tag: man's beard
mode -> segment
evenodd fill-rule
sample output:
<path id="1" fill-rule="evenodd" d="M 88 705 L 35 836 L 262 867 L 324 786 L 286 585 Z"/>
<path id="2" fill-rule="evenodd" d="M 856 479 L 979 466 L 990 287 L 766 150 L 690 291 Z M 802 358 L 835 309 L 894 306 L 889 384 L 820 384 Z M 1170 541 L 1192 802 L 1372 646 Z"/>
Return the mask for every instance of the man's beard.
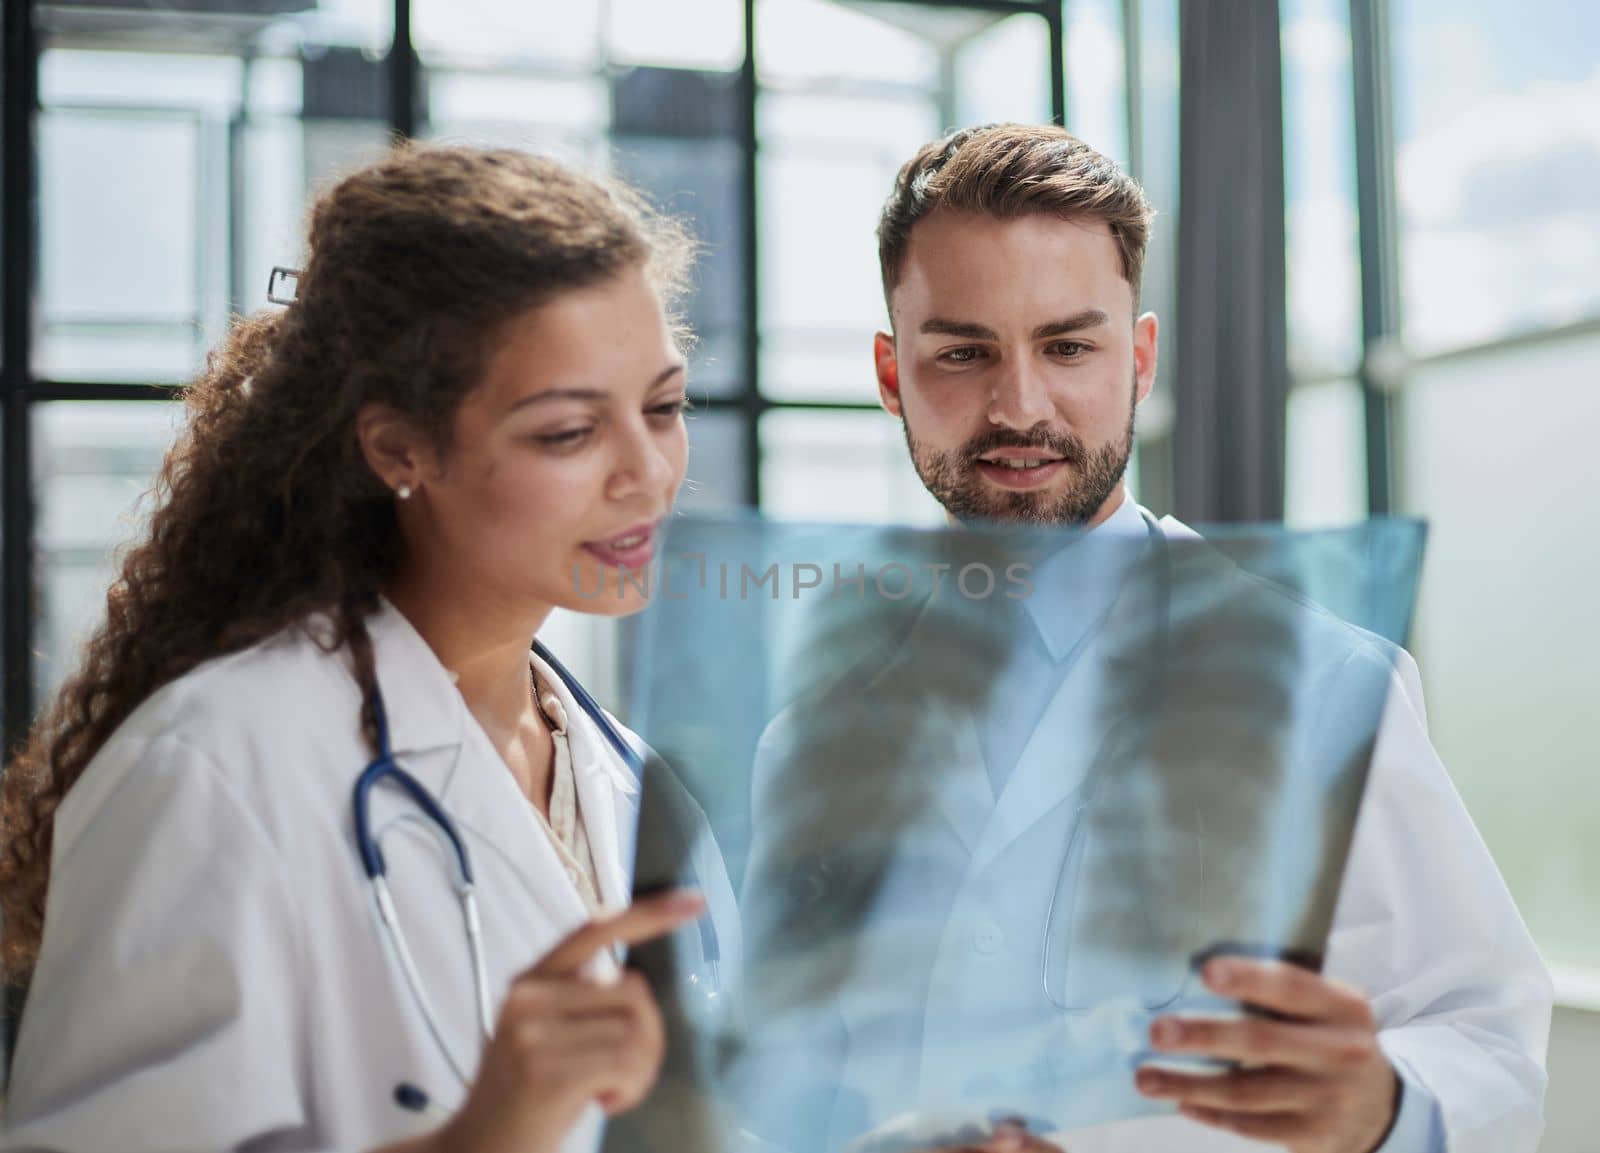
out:
<path id="1" fill-rule="evenodd" d="M 902 420 L 908 449 L 916 470 L 927 490 L 960 522 L 994 521 L 1049 526 L 1082 526 L 1093 518 L 1122 481 L 1133 448 L 1137 385 L 1135 379 L 1125 432 L 1121 438 L 1089 449 L 1077 435 L 1036 428 L 1027 434 L 999 428 L 977 435 L 956 451 L 939 451 L 926 448 L 914 436 L 908 420 Z M 978 457 L 997 448 L 1041 448 L 1061 456 L 1070 472 L 1068 489 L 1059 493 L 995 490 L 975 471 Z"/>

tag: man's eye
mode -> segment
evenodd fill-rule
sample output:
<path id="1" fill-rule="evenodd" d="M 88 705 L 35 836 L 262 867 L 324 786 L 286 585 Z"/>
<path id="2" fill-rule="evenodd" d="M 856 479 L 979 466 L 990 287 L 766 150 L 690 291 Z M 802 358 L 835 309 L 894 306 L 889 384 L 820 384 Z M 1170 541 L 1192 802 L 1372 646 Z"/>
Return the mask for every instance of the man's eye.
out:
<path id="1" fill-rule="evenodd" d="M 1072 341 L 1059 342 L 1052 346 L 1052 350 L 1056 355 L 1071 359 L 1079 357 L 1088 351 L 1088 346 L 1080 342 Z"/>
<path id="2" fill-rule="evenodd" d="M 963 347 L 948 350 L 940 357 L 950 363 L 964 364 L 973 362 L 980 358 L 983 350 L 973 347 Z"/>

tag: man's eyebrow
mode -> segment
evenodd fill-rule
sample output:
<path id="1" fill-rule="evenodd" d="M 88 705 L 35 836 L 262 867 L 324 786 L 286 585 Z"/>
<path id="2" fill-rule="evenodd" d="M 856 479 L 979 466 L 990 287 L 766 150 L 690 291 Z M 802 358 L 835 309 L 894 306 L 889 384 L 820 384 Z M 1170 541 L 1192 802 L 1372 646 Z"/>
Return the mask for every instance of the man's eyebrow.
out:
<path id="1" fill-rule="evenodd" d="M 1065 318 L 1038 326 L 1033 330 L 1032 339 L 1041 340 L 1107 325 L 1110 321 L 1108 314 L 1101 309 L 1089 308 Z M 999 337 L 995 330 L 981 324 L 935 317 L 924 321 L 919 328 L 920 333 L 946 335 L 975 340 L 997 341 Z"/>
<path id="2" fill-rule="evenodd" d="M 998 335 L 992 328 L 972 322 L 960 321 L 935 317 L 924 321 L 919 327 L 919 334 L 939 334 L 972 339 L 993 341 L 998 340 Z"/>
<path id="3" fill-rule="evenodd" d="M 575 388 L 552 388 L 518 400 L 507 409 L 508 414 L 547 400 L 561 399 L 600 402 L 610 399 L 611 394 L 603 390 Z M 646 393 L 652 391 L 675 376 L 685 371 L 685 363 L 678 362 L 662 370 L 647 386 Z"/>
<path id="4" fill-rule="evenodd" d="M 1107 325 L 1111 322 L 1108 314 L 1101 310 L 1090 308 L 1063 319 L 1039 326 L 1033 331 L 1033 339 L 1041 340 Z"/>

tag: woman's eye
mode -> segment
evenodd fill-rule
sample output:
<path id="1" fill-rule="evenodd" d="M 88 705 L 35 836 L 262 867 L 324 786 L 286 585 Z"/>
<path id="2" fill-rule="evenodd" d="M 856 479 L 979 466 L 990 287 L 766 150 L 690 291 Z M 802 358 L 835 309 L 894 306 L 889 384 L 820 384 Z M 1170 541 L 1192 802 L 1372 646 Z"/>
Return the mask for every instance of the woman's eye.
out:
<path id="1" fill-rule="evenodd" d="M 681 415 L 693 410 L 693 406 L 690 400 L 686 396 L 672 401 L 651 407 L 648 411 L 652 415 L 671 418 Z"/>
<path id="2" fill-rule="evenodd" d="M 589 435 L 592 431 L 592 427 L 584 427 L 564 430 L 557 432 L 539 435 L 534 438 L 539 444 L 549 447 L 568 447 L 578 443 Z"/>

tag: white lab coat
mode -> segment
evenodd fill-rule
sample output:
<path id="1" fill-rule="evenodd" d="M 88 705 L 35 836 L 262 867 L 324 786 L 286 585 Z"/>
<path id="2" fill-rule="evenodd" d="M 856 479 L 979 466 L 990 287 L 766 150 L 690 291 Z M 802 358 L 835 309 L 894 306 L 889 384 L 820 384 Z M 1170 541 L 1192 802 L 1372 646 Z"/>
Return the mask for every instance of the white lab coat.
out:
<path id="1" fill-rule="evenodd" d="M 1532 1153 L 1542 1128 L 1544 1061 L 1552 997 L 1549 976 L 1485 847 L 1428 739 L 1419 676 L 1412 658 L 1328 617 L 1306 632 L 1329 656 L 1311 690 L 1336 699 L 1349 672 L 1390 678 L 1389 693 L 1325 960 L 1325 972 L 1366 992 L 1382 1029 L 1380 1041 L 1406 1083 L 1402 1112 L 1383 1153 Z M 937 949 L 919 972 L 893 940 L 880 958 L 863 947 L 832 1024 L 807 1022 L 805 1039 L 779 1049 L 806 1052 L 791 1071 L 843 1082 L 857 1099 L 853 1117 L 838 1108 L 826 1144 L 838 1149 L 866 1123 L 883 1124 L 885 1111 L 971 1117 L 983 1093 L 971 1087 L 987 1063 L 1002 1061 L 1041 1070 L 1076 1037 L 1092 1045 L 1096 1020 L 1068 1023 L 1045 999 L 1041 982 L 1042 925 L 1057 877 L 1037 863 L 1058 858 L 1076 813 L 1066 797 L 1083 779 L 1071 771 L 1075 751 L 1037 740 L 1025 750 L 998 799 L 993 797 L 974 722 L 949 717 L 932 721 L 939 734 L 928 745 L 953 759 L 937 797 L 943 823 L 934 827 L 935 853 L 955 855 L 956 888 Z M 1080 1128 L 1061 1137 L 1071 1153 L 1241 1153 L 1266 1146 L 1172 1115 Z M 753 779 L 754 842 L 749 877 L 773 869 L 762 828 L 775 778 L 807 717 L 792 710 L 779 716 L 764 734 Z M 994 1009 L 995 991 L 1037 990 L 1038 1020 L 989 1053 L 976 1044 L 974 1024 Z M 1097 659 L 1091 645 L 1066 677 L 1039 730 L 1060 733 L 1064 710 L 1080 708 Z M 1136 1101 L 1130 1071 L 1097 1083 L 1048 1086 L 1113 1117 L 1115 1100 Z M 917 862 L 883 878 L 880 891 L 908 893 L 925 883 Z M 897 1037 L 918 1038 L 923 1059 L 896 1056 Z M 1195 535 L 1170 517 L 1157 527 L 1172 540 Z M 873 683 L 894 681 L 893 659 L 866 684 L 868 712 Z M 887 1014 L 885 1001 L 913 1002 Z"/>
<path id="2" fill-rule="evenodd" d="M 358 734 L 359 694 L 344 653 L 330 654 L 297 627 L 268 642 L 204 665 L 156 692 L 115 732 L 59 808 L 43 945 L 23 1018 L 4 1117 L 3 1149 L 81 1153 L 220 1153 L 225 1150 L 364 1151 L 433 1126 L 396 1104 L 395 1086 L 409 1081 L 451 1111 L 465 1094 L 428 1032 L 377 918 L 353 837 L 351 786 L 372 755 Z M 476 872 L 491 996 L 496 1013 L 511 980 L 587 919 L 585 907 L 533 812 L 436 656 L 400 613 L 386 603 L 369 623 L 397 761 L 431 792 L 464 833 Z M 392 785 L 373 791 L 373 829 L 399 819 L 382 841 L 395 900 L 436 1016 L 459 1063 L 474 1070 L 482 1054 L 468 947 L 450 865 L 432 832 Z M 578 797 L 605 905 L 619 909 L 630 899 L 627 860 L 639 797 L 635 779 L 557 675 L 542 669 L 566 709 Z M 702 881 L 719 916 L 731 911 L 733 896 L 715 853 Z M 563 1143 L 565 1153 L 593 1149 L 602 1118 L 592 1106 Z M 737 966 L 737 931 L 728 931 L 724 959 Z"/>

